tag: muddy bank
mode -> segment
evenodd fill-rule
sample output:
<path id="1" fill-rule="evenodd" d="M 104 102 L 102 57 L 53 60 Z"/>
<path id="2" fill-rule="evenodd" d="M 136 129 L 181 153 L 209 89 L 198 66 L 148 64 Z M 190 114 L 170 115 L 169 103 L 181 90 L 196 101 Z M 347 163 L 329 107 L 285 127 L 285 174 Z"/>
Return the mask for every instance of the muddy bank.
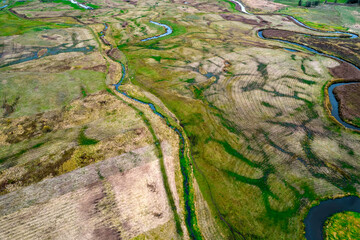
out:
<path id="1" fill-rule="evenodd" d="M 339 86 L 335 87 L 333 91 L 336 98 L 339 104 L 339 112 L 340 116 L 344 121 L 349 122 L 353 122 L 356 118 L 360 118 L 360 106 L 359 102 L 360 96 L 360 81 L 359 83 L 349 84 Z"/>

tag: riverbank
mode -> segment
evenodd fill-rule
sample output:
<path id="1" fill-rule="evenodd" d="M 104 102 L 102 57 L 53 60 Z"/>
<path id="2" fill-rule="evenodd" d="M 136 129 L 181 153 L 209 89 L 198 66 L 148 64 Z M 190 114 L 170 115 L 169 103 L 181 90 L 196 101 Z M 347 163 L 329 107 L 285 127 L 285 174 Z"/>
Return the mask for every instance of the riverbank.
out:
<path id="1" fill-rule="evenodd" d="M 360 212 L 360 200 L 359 196 L 355 195 L 343 195 L 330 198 L 326 198 L 313 203 L 308 210 L 306 216 L 304 220 L 304 226 L 305 238 L 308 240 L 315 240 L 324 239 L 324 230 L 326 220 L 331 216 L 336 213 L 345 212 L 345 211 Z"/>
<path id="2" fill-rule="evenodd" d="M 319 206 L 320 203 L 324 201 L 336 199 L 338 199 L 350 196 L 355 196 L 360 198 L 360 194 L 355 195 L 351 194 L 347 193 L 349 194 L 339 194 L 332 196 L 330 196 L 315 200 L 310 202 L 307 206 L 302 209 L 300 213 L 301 219 L 303 219 L 304 220 L 307 216 L 311 208 L 312 209 L 314 207 Z M 305 222 L 303 221 L 301 223 L 301 228 L 302 236 L 299 237 L 306 240 L 305 233 Z"/>
<path id="3" fill-rule="evenodd" d="M 333 91 L 335 97 L 339 104 L 339 114 L 341 118 L 342 119 L 346 122 L 350 124 L 355 126 L 360 127 L 360 106 L 359 102 L 360 96 L 360 82 L 358 83 L 354 82 L 356 83 L 350 84 L 348 84 L 336 87 Z"/>
<path id="4" fill-rule="evenodd" d="M 352 81 L 345 81 L 342 79 L 337 79 L 332 81 L 331 81 L 326 84 L 323 91 L 324 91 L 324 106 L 328 116 L 333 122 L 342 127 L 344 127 L 344 124 L 348 124 L 350 125 L 346 128 L 350 128 L 351 131 L 359 132 L 360 134 L 360 128 L 357 127 L 349 124 L 350 123 L 345 122 L 339 117 L 334 116 L 334 112 L 333 105 L 330 100 L 331 98 L 330 94 L 329 93 L 329 89 L 332 85 L 336 84 L 347 83 L 352 83 Z"/>

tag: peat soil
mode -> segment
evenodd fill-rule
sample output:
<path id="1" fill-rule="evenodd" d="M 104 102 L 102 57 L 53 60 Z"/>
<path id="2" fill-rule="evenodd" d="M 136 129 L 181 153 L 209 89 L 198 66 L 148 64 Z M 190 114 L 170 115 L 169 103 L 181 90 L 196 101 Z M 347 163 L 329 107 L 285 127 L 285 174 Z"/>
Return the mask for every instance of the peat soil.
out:
<path id="1" fill-rule="evenodd" d="M 344 121 L 348 122 L 352 122 L 358 118 L 360 119 L 360 106 L 359 102 L 360 96 L 360 83 L 355 83 L 353 84 L 347 84 L 335 87 L 333 92 L 336 98 L 339 103 L 339 110 L 340 116 Z"/>
<path id="2" fill-rule="evenodd" d="M 360 81 L 360 71 L 352 65 L 345 62 L 338 62 L 341 64 L 337 66 L 332 68 L 329 68 L 330 72 L 333 76 L 335 78 L 341 78 L 341 79 L 349 81 L 358 80 Z"/>

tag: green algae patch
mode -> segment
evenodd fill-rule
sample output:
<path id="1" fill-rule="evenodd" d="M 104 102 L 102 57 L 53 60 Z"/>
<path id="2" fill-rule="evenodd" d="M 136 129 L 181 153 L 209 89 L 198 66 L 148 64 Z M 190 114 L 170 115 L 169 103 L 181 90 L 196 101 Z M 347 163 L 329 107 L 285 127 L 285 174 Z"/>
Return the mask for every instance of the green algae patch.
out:
<path id="1" fill-rule="evenodd" d="M 338 213 L 334 215 L 327 220 L 325 224 L 324 230 L 325 236 L 325 240 L 343 240 L 358 239 L 360 235 L 360 213 L 354 212 L 341 212 L 343 213 Z"/>

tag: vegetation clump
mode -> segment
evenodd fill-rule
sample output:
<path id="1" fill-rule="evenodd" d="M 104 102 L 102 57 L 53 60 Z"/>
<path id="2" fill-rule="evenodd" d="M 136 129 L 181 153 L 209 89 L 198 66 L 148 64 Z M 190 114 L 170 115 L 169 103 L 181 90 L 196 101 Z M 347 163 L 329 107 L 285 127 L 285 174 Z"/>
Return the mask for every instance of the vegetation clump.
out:
<path id="1" fill-rule="evenodd" d="M 358 239 L 360 235 L 360 213 L 356 212 L 342 212 L 336 214 L 332 216 L 327 220 L 325 224 L 324 229 L 325 240 L 351 240 Z"/>
<path id="2" fill-rule="evenodd" d="M 79 134 L 78 141 L 79 145 L 93 145 L 98 143 L 99 141 L 95 139 L 89 138 L 85 135 L 85 130 L 89 127 L 85 126 L 83 127 L 82 127 Z"/>

